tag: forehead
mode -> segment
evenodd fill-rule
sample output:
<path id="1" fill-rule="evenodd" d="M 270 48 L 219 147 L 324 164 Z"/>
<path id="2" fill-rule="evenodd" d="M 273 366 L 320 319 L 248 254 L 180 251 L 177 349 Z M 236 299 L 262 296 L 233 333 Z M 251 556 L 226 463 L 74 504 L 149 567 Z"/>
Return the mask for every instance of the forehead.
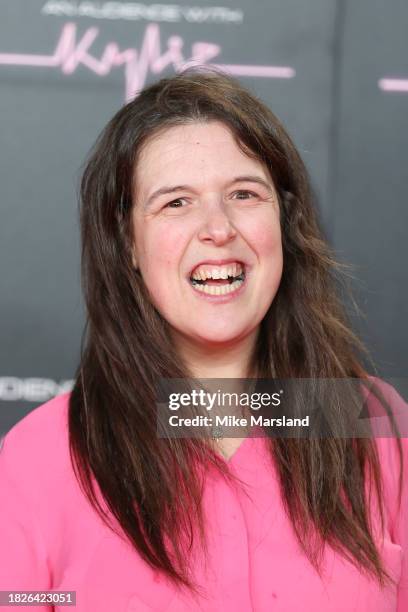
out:
<path id="1" fill-rule="evenodd" d="M 148 190 L 153 187 L 159 182 L 167 180 L 186 182 L 186 171 L 190 182 L 194 180 L 200 182 L 208 178 L 220 179 L 230 173 L 248 173 L 255 170 L 266 179 L 270 179 L 267 171 L 261 162 L 245 154 L 238 145 L 230 129 L 220 122 L 213 121 L 206 123 L 196 123 L 171 127 L 148 140 L 142 149 L 136 165 L 135 171 L 136 189 L 141 190 Z"/>

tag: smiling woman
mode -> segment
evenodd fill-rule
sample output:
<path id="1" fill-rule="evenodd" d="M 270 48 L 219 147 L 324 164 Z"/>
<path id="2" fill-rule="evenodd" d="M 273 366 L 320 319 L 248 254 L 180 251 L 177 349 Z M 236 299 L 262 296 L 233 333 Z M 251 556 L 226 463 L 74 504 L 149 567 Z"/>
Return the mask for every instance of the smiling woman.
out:
<path id="1" fill-rule="evenodd" d="M 255 343 L 259 325 L 273 300 L 281 280 L 283 260 L 278 197 L 266 164 L 243 153 L 230 129 L 220 121 L 201 121 L 169 128 L 144 145 L 135 167 L 133 224 L 134 236 L 134 263 L 138 267 L 155 306 L 170 325 L 170 331 L 176 344 L 191 366 L 202 376 L 203 359 L 207 356 L 211 345 L 211 372 L 207 366 L 206 374 L 221 376 L 213 343 L 223 344 L 223 350 L 217 352 L 224 362 L 226 344 L 239 348 L 244 339 L 246 347 L 235 360 L 227 360 L 225 376 L 246 377 L 244 357 Z M 196 348 L 192 358 L 189 349 L 193 343 Z M 160 187 L 163 183 L 168 186 L 173 179 L 175 187 Z M 189 185 L 179 186 L 188 178 Z M 168 189 L 172 199 L 169 203 Z"/>
<path id="2" fill-rule="evenodd" d="M 392 387 L 368 375 L 362 365 L 363 347 L 350 329 L 336 292 L 340 271 L 320 230 L 303 161 L 279 121 L 264 104 L 232 78 L 214 71 L 191 69 L 147 87 L 112 118 L 91 152 L 81 182 L 81 209 L 83 280 L 88 320 L 85 344 L 73 391 L 34 410 L 7 434 L 0 457 L 0 485 L 4 494 L 0 509 L 0 590 L 75 590 L 77 611 L 262 612 L 273 610 L 402 612 L 408 608 L 408 497 L 405 475 L 408 458 L 407 439 L 340 436 L 305 438 L 267 435 L 228 438 L 217 432 L 210 438 L 158 436 L 156 415 L 157 385 L 160 380 L 236 379 L 355 380 L 369 414 L 382 410 L 396 432 L 395 413 L 406 414 L 407 406 Z M 330 398 L 339 418 L 357 397 L 346 385 Z M 295 394 L 291 407 L 295 414 L 304 399 Z"/>

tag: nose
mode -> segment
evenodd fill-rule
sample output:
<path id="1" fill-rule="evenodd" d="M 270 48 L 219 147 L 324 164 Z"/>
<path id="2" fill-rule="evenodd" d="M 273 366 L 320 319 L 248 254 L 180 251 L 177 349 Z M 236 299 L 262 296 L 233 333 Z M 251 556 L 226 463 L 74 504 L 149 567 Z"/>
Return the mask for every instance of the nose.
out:
<path id="1" fill-rule="evenodd" d="M 211 242 L 219 246 L 227 243 L 234 239 L 237 233 L 237 232 L 225 208 L 225 204 L 221 201 L 208 203 L 204 207 L 202 220 L 198 235 L 199 240 L 206 242 Z"/>

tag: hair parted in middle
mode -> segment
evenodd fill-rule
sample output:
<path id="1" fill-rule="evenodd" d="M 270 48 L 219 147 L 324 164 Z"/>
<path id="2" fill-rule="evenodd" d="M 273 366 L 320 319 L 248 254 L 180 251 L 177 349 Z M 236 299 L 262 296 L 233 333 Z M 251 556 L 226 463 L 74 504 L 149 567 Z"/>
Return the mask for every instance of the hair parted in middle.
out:
<path id="1" fill-rule="evenodd" d="M 148 86 L 116 113 L 103 131 L 88 158 L 81 184 L 81 224 L 83 285 L 87 315 L 87 326 L 82 356 L 70 402 L 69 421 L 71 455 L 77 477 L 91 503 L 111 527 L 98 498 L 97 488 L 126 537 L 145 561 L 178 584 L 195 588 L 189 559 L 196 542 L 205 547 L 205 522 L 201 502 L 206 471 L 214 469 L 228 478 L 228 466 L 202 441 L 195 439 L 158 439 L 155 418 L 156 383 L 159 378 L 187 378 L 192 376 L 172 342 L 169 326 L 150 300 L 140 272 L 135 269 L 132 254 L 134 239 L 131 220 L 135 189 L 135 168 L 144 146 L 156 135 L 174 126 L 218 121 L 228 127 L 241 150 L 266 165 L 278 194 L 283 248 L 283 273 L 279 289 L 262 322 L 252 362 L 253 375 L 265 378 L 358 378 L 384 402 L 384 409 L 392 416 L 382 394 L 373 387 L 362 364 L 365 349 L 352 332 L 339 297 L 341 266 L 336 262 L 320 228 L 306 169 L 294 144 L 273 112 L 234 78 L 208 68 L 191 69 Z M 363 486 L 370 477 L 381 501 L 381 476 L 376 447 L 372 439 L 270 439 L 270 454 L 280 479 L 282 500 L 302 549 L 318 572 L 324 544 L 328 544 L 358 567 L 383 583 L 387 578 L 372 531 L 369 506 Z M 342 402 L 355 401 L 352 396 L 342 398 Z"/>

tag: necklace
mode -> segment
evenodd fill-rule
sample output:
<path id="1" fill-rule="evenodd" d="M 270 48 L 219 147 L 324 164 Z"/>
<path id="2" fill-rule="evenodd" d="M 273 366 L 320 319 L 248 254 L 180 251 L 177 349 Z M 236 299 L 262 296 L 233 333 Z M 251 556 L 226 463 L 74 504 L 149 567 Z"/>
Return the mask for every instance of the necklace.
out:
<path id="1" fill-rule="evenodd" d="M 212 426 L 211 431 L 211 438 L 216 441 L 222 440 L 224 437 L 224 432 L 223 427 L 219 426 Z"/>
<path id="2" fill-rule="evenodd" d="M 220 425 L 215 425 L 211 426 L 211 433 L 210 435 L 212 440 L 219 442 L 225 438 L 225 434 L 224 427 Z M 250 392 L 254 392 L 253 391 L 256 385 L 256 379 L 250 382 Z"/>

